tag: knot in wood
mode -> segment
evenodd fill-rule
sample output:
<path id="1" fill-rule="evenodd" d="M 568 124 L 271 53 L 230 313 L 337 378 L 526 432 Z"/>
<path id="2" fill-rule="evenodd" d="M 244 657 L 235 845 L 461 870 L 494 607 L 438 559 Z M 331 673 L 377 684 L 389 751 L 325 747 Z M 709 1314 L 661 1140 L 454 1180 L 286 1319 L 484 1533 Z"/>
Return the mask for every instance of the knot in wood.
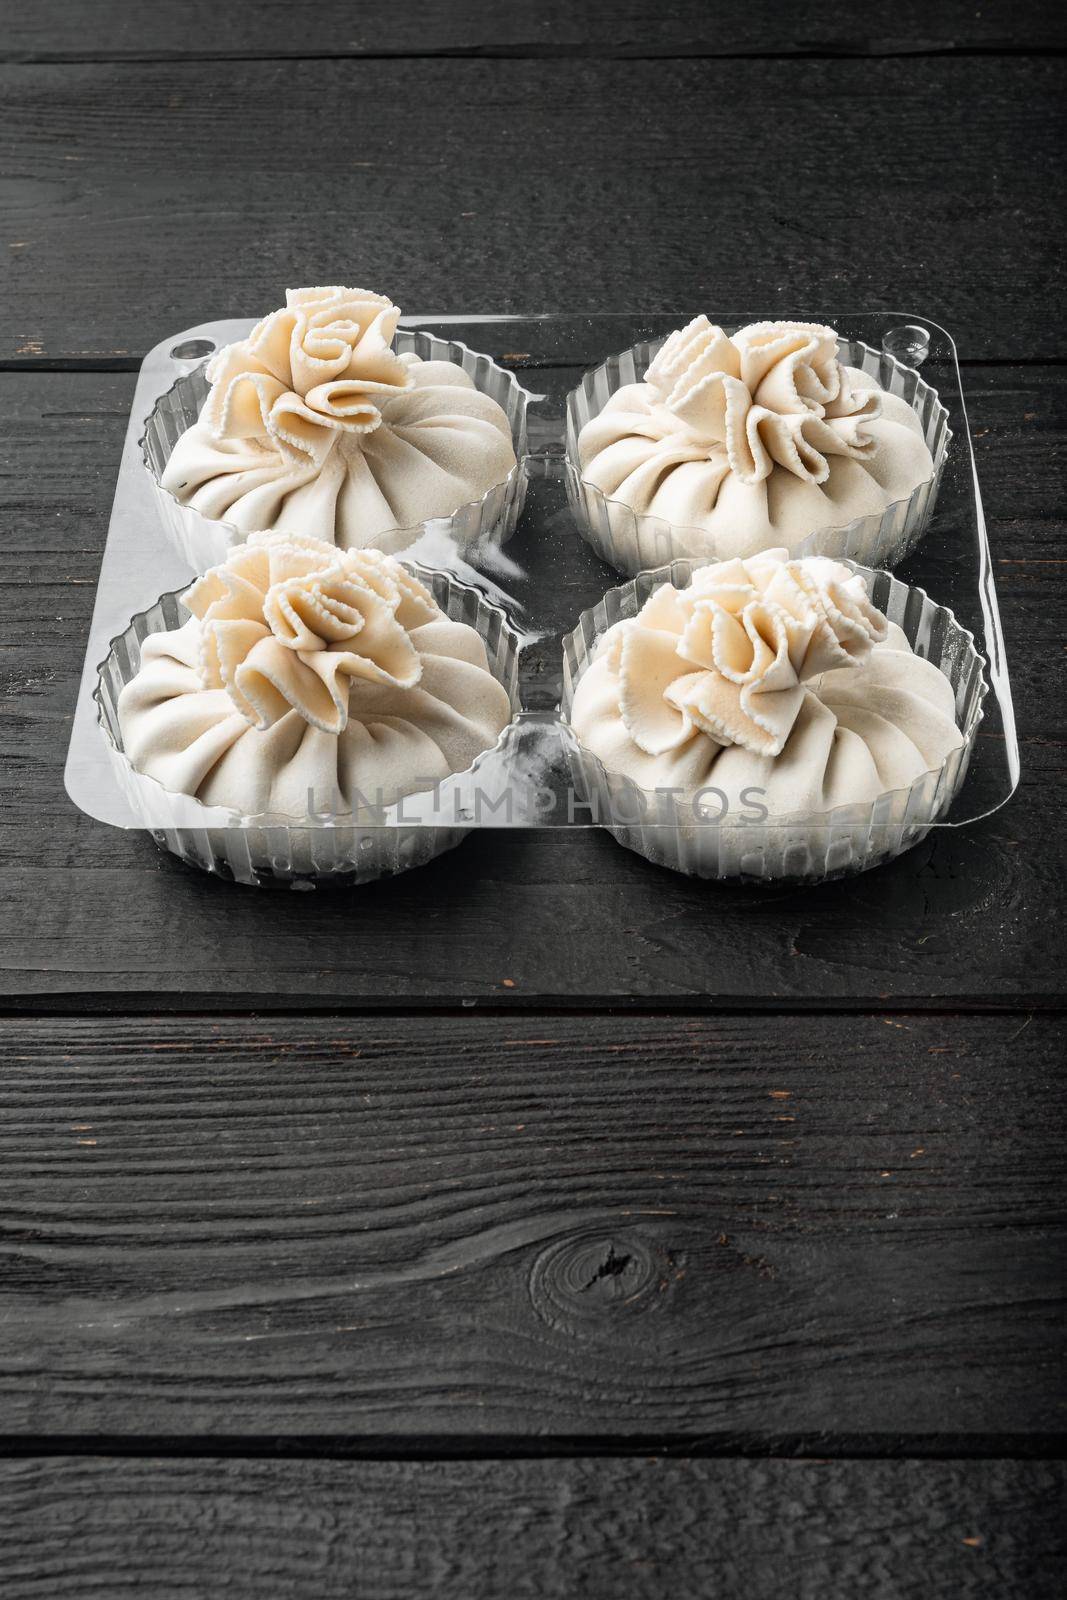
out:
<path id="1" fill-rule="evenodd" d="M 591 1231 L 554 1242 L 543 1250 L 534 1263 L 530 1278 L 530 1294 L 536 1312 L 547 1324 L 577 1333 L 643 1315 L 664 1303 L 676 1279 L 677 1263 L 670 1249 L 632 1229 L 620 1232 Z"/>

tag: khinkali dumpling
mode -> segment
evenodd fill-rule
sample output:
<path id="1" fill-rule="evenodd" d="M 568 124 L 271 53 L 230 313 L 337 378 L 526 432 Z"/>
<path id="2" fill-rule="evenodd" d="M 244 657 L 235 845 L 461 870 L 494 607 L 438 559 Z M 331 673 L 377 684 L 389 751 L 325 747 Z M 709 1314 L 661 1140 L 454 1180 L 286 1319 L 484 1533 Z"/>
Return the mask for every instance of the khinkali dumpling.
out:
<path id="1" fill-rule="evenodd" d="M 881 389 L 873 377 L 838 360 L 838 336 L 829 326 L 787 321 L 752 324 L 729 337 L 702 314 L 666 339 L 640 382 L 619 387 L 577 434 L 580 476 L 610 501 L 696 534 L 675 542 L 671 556 L 747 556 L 773 545 L 795 551 L 808 537 L 882 511 L 934 476 L 934 464 L 917 414 L 903 398 Z"/>
<path id="2" fill-rule="evenodd" d="M 318 537 L 346 549 L 375 543 L 384 532 L 451 515 L 509 477 L 517 462 L 506 412 L 456 363 L 394 352 L 392 342 L 401 311 L 386 297 L 358 289 L 331 287 L 287 290 L 286 306 L 263 319 L 247 338 L 218 350 L 206 369 L 212 387 L 197 422 L 177 440 L 159 482 L 181 504 L 247 532 L 270 529 Z"/>
<path id="3" fill-rule="evenodd" d="M 570 720 L 579 741 L 607 768 L 647 791 L 673 791 L 690 798 L 707 788 L 718 792 L 712 819 L 750 817 L 754 806 L 775 817 L 817 816 L 842 805 L 868 804 L 938 768 L 965 742 L 956 724 L 953 686 L 937 667 L 914 654 L 903 632 L 872 605 L 862 575 L 826 557 L 791 561 L 784 549 L 697 569 L 689 588 L 658 587 L 635 618 L 610 627 L 575 689 Z"/>
<path id="4" fill-rule="evenodd" d="M 196 581 L 182 598 L 191 620 L 176 630 L 149 634 L 142 644 L 140 668 L 118 698 L 118 716 L 124 750 L 135 770 L 156 780 L 166 789 L 247 815 L 266 813 L 298 818 L 325 812 L 342 816 L 385 807 L 469 768 L 477 755 L 494 745 L 512 715 L 508 693 L 489 670 L 484 643 L 474 628 L 446 616 L 427 589 L 393 558 L 371 549 L 345 552 L 321 541 L 274 532 L 256 534 Z"/>

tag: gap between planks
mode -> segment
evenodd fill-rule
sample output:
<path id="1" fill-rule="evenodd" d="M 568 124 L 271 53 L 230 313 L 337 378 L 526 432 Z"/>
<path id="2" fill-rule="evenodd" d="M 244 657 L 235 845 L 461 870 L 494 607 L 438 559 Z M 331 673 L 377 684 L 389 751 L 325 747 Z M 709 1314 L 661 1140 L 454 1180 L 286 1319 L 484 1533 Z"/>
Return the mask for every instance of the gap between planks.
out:
<path id="1" fill-rule="evenodd" d="M 23 374 L 96 374 L 137 373 L 148 354 L 144 353 L 111 357 L 58 357 L 34 356 L 0 359 L 0 373 Z M 993 367 L 1018 368 L 1048 368 L 1067 364 L 1067 354 L 1035 357 L 968 358 L 956 357 L 960 369 Z M 530 362 L 514 370 L 523 371 L 577 365 L 581 363 L 540 363 Z M 521 318 L 525 313 L 500 312 L 501 317 Z"/>
<path id="2" fill-rule="evenodd" d="M 250 64 L 290 64 L 302 62 L 451 61 L 525 61 L 604 60 L 634 62 L 714 61 L 804 61 L 965 59 L 970 58 L 1055 59 L 1067 56 L 1067 46 L 1013 45 L 1007 41 L 987 44 L 831 48 L 825 45 L 777 50 L 717 50 L 712 43 L 697 41 L 691 48 L 605 45 L 594 43 L 458 46 L 418 51 L 399 49 L 317 51 L 286 54 L 225 51 L 182 51 L 102 53 L 0 52 L 0 66 L 178 65 L 203 63 Z"/>
<path id="3" fill-rule="evenodd" d="M 950 1461 L 1059 1461 L 1067 1455 L 1067 1434 L 915 1435 L 911 1434 L 807 1435 L 735 1434 L 705 1440 L 659 1434 L 606 1436 L 420 1435 L 359 1436 L 348 1439 L 331 1435 L 200 1436 L 47 1433 L 0 1437 L 0 1460 L 61 1456 L 188 1459 L 426 1461 L 658 1458 L 662 1459 L 840 1461 L 899 1460 Z"/>
<path id="4" fill-rule="evenodd" d="M 7 997 L 0 1006 L 0 1022 L 46 1021 L 55 1016 L 92 1020 L 105 1016 L 117 1023 L 154 1016 L 169 1020 L 214 1022 L 251 1020 L 328 1022 L 337 1019 L 364 1017 L 388 1023 L 432 1019 L 461 1022 L 472 1018 L 500 1020 L 602 1018 L 617 1015 L 621 1021 L 679 1019 L 710 1021 L 737 1018 L 836 1017 L 844 1015 L 883 1020 L 887 1026 L 904 1027 L 907 1019 L 994 1017 L 1019 1017 L 1023 1029 L 1038 1015 L 1047 1020 L 1067 1014 L 1067 997 L 1008 997 L 1002 1005 L 977 999 L 971 1004 L 957 996 L 933 997 L 919 1005 L 913 998 L 896 1006 L 890 998 L 875 1006 L 866 998 L 819 999 L 811 1003 L 742 998 L 721 1001 L 712 996 L 706 1003 L 651 1001 L 645 995 L 631 1005 L 617 995 L 571 1003 L 537 995 L 517 996 L 510 1004 L 473 999 L 468 1003 L 420 1002 L 417 997 L 401 1005 L 393 998 L 381 1004 L 365 1001 L 345 1005 L 332 996 L 324 1006 L 274 1006 L 269 996 L 241 996 L 241 1002 L 228 1007 L 220 995 L 188 996 L 188 1005 L 168 1004 L 168 992 L 146 993 L 138 1004 L 123 992 L 121 1005 L 109 1004 L 109 995 L 120 992 L 103 990 L 99 997 L 79 991 L 52 996 L 28 995 L 24 1001 Z"/>

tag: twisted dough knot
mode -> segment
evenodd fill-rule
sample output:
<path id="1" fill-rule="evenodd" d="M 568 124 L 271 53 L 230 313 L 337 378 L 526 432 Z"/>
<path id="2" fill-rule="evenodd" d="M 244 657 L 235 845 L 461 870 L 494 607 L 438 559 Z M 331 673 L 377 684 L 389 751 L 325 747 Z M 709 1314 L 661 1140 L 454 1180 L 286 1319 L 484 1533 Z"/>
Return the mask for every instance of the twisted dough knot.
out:
<path id="1" fill-rule="evenodd" d="M 422 660 L 409 632 L 440 615 L 433 597 L 397 561 L 374 550 L 342 551 L 322 541 L 275 533 L 257 533 L 231 551 L 225 563 L 206 572 L 182 597 L 183 604 L 200 622 L 198 664 L 202 687 L 224 689 L 241 715 L 254 727 L 264 731 L 293 709 L 322 732 L 340 733 L 347 724 L 349 689 L 352 678 L 403 688 L 414 688 L 422 674 Z"/>
<path id="2" fill-rule="evenodd" d="M 815 324 L 783 322 L 753 323 L 730 338 L 702 314 L 669 337 L 648 368 L 645 378 L 680 433 L 707 444 L 710 455 L 724 448 L 732 472 L 746 485 L 761 482 L 779 465 L 805 481 L 820 484 L 829 476 L 828 456 L 837 455 L 861 459 L 873 453 L 875 444 L 862 425 L 882 412 L 877 389 L 853 389 L 837 354 L 837 337 L 833 329 Z"/>
<path id="3" fill-rule="evenodd" d="M 285 453 L 322 462 L 341 433 L 361 434 L 374 431 L 382 422 L 381 403 L 413 385 L 411 371 L 391 347 L 401 311 L 386 297 L 359 289 L 333 287 L 287 290 L 286 306 L 261 320 L 247 338 L 218 350 L 206 369 L 212 388 L 201 413 L 215 439 L 268 439 Z"/>
<path id="4" fill-rule="evenodd" d="M 888 636 L 887 618 L 871 604 L 863 577 L 826 557 L 789 561 L 784 549 L 700 568 L 685 591 L 666 584 L 655 591 L 635 619 L 613 627 L 603 642 L 609 667 L 618 675 L 621 718 L 636 746 L 653 756 L 682 746 L 700 730 L 719 745 L 739 745 L 758 755 L 780 755 L 803 703 L 805 681 L 834 668 L 857 666 Z"/>

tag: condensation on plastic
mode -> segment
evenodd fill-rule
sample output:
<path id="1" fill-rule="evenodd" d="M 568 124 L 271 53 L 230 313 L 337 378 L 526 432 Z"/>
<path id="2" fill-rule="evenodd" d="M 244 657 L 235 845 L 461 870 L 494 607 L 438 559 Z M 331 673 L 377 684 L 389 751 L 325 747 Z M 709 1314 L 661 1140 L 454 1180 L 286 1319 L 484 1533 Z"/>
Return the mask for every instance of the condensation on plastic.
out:
<path id="1" fill-rule="evenodd" d="M 419 524 L 386 532 L 375 538 L 375 546 L 392 554 L 404 551 L 426 534 L 443 536 L 460 551 L 504 544 L 513 532 L 523 506 L 526 480 L 521 466 L 527 447 L 527 405 L 529 396 L 513 373 L 458 341 L 445 340 L 425 332 L 400 327 L 393 342 L 398 354 L 414 353 L 424 360 L 447 360 L 462 367 L 479 390 L 498 402 L 508 417 L 517 462 L 506 479 L 490 488 L 481 498 L 462 505 L 449 517 L 429 519 Z M 192 507 L 180 503 L 161 483 L 162 474 L 179 438 L 196 423 L 210 388 L 204 363 L 181 375 L 159 399 L 148 417 L 140 444 L 144 465 L 152 485 L 163 525 L 171 542 L 194 571 L 203 572 L 225 560 L 229 550 L 244 541 L 248 534 L 227 521 L 208 518 Z"/>
<path id="2" fill-rule="evenodd" d="M 958 623 L 951 611 L 886 572 L 848 562 L 867 579 L 873 603 L 902 629 L 917 654 L 933 663 L 948 677 L 956 696 L 956 721 L 965 741 L 938 769 L 925 773 L 909 786 L 882 795 L 874 803 L 842 806 L 824 813 L 783 815 L 760 822 L 699 820 L 687 798 L 643 790 L 628 777 L 608 771 L 568 727 L 575 689 L 605 632 L 617 622 L 633 617 L 662 582 L 685 588 L 700 562 L 681 560 L 608 591 L 598 606 L 583 613 L 575 630 L 564 639 L 564 689 L 561 710 L 568 723 L 566 743 L 574 788 L 590 807 L 592 815 L 621 844 L 661 866 L 706 879 L 814 883 L 873 868 L 919 843 L 950 805 L 966 776 L 987 690 L 983 662 L 972 635 Z"/>
<path id="3" fill-rule="evenodd" d="M 581 533 L 602 560 L 631 575 L 679 559 L 721 560 L 735 551 L 722 552 L 714 535 L 703 529 L 676 525 L 655 516 L 636 513 L 626 502 L 608 497 L 582 477 L 577 445 L 579 432 L 621 387 L 641 381 L 663 340 L 641 342 L 605 361 L 586 376 L 567 398 L 565 475 L 569 500 Z M 947 412 L 936 391 L 914 371 L 885 350 L 879 352 L 859 340 L 839 339 L 839 359 L 875 378 L 882 388 L 904 399 L 915 410 L 934 463 L 934 473 L 906 498 L 891 503 L 883 512 L 864 516 L 838 528 L 825 529 L 811 535 L 790 551 L 794 557 L 819 555 L 852 560 L 874 567 L 894 567 L 904 560 L 922 537 L 932 516 L 952 435 Z"/>
<path id="4" fill-rule="evenodd" d="M 289 818 L 264 815 L 244 817 L 223 807 L 210 807 L 187 795 L 174 793 L 134 769 L 124 749 L 117 708 L 120 691 L 139 671 L 142 641 L 150 634 L 180 627 L 188 618 L 180 603 L 180 591 L 166 592 L 151 608 L 134 616 L 128 628 L 112 640 L 107 658 L 101 663 L 95 700 L 113 771 L 128 802 L 157 843 L 190 864 L 244 884 L 259 886 L 279 881 L 295 888 L 310 888 L 321 882 L 352 887 L 421 865 L 459 844 L 471 828 L 458 824 L 428 825 L 418 817 L 422 795 L 409 795 L 367 825 L 342 815 Z M 453 619 L 474 627 L 483 641 L 490 670 L 508 692 L 513 714 L 518 710 L 518 638 L 502 610 L 447 572 L 434 571 L 412 562 L 404 563 L 431 591 L 439 606 Z M 431 816 L 462 817 L 467 813 L 466 791 L 475 780 L 493 783 L 493 756 L 507 741 L 511 724 L 493 747 L 480 755 L 470 768 L 441 782 L 426 809 Z"/>

